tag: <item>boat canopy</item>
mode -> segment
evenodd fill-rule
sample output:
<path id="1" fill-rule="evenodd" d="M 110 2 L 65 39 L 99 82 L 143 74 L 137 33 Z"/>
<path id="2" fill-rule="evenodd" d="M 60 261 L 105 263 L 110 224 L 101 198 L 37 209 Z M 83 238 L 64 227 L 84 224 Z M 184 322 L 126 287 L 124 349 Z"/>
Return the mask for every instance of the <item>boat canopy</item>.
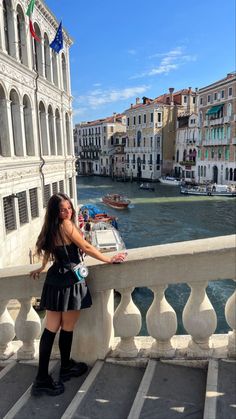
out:
<path id="1" fill-rule="evenodd" d="M 90 217 L 93 218 L 98 214 L 101 214 L 102 213 L 101 209 L 100 209 L 96 206 L 92 204 L 89 204 L 82 206 L 80 209 L 82 212 L 86 210 L 88 211 Z"/>

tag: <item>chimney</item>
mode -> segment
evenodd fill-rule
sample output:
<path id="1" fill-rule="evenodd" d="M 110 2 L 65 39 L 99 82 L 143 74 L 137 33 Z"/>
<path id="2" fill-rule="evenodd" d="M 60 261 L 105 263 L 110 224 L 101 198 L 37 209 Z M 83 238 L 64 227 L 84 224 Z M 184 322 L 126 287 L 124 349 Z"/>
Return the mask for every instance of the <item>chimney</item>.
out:
<path id="1" fill-rule="evenodd" d="M 116 112 L 113 112 L 113 121 L 115 124 L 116 120 Z"/>
<path id="2" fill-rule="evenodd" d="M 173 105 L 174 104 L 173 97 L 174 88 L 172 87 L 169 88 L 170 100 L 170 105 Z"/>
<path id="3" fill-rule="evenodd" d="M 133 108 L 133 103 L 131 103 L 131 108 Z"/>
<path id="4" fill-rule="evenodd" d="M 136 99 L 136 105 L 140 103 L 140 98 L 138 96 Z"/>
<path id="5" fill-rule="evenodd" d="M 188 93 L 190 94 L 192 90 L 192 88 L 190 86 L 188 89 Z"/>

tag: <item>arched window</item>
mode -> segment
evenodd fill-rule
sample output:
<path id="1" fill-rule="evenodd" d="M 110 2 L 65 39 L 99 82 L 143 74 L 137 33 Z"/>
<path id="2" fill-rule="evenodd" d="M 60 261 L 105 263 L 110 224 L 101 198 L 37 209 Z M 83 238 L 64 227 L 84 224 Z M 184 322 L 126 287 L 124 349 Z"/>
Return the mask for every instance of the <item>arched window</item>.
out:
<path id="1" fill-rule="evenodd" d="M 43 76 L 43 69 L 42 50 L 42 45 L 40 41 L 39 43 L 36 39 L 32 38 L 33 40 L 33 51 L 34 61 L 33 66 L 36 71 L 42 76 Z M 38 38 L 41 39 L 41 34 L 40 29 L 37 23 L 34 23 L 34 30 Z"/>
<path id="2" fill-rule="evenodd" d="M 70 126 L 68 114 L 66 113 L 65 117 L 66 131 L 66 137 L 67 151 L 67 155 L 71 155 L 72 154 L 71 149 L 70 132 Z"/>
<path id="3" fill-rule="evenodd" d="M 141 145 L 141 131 L 138 131 L 137 134 L 137 147 L 140 147 Z"/>
<path id="4" fill-rule="evenodd" d="M 9 130 L 7 114 L 7 105 L 5 93 L 3 88 L 0 84 L 0 128 L 1 126 L 0 133 L 0 156 L 6 157 L 11 155 L 10 150 L 9 134 Z"/>
<path id="5" fill-rule="evenodd" d="M 186 161 L 186 157 L 187 153 L 186 149 L 184 149 L 183 156 L 183 161 Z"/>
<path id="6" fill-rule="evenodd" d="M 61 58 L 62 68 L 63 84 L 63 88 L 67 93 L 67 74 L 66 61 L 64 53 L 63 52 Z"/>
<path id="7" fill-rule="evenodd" d="M 34 138 L 33 130 L 32 117 L 32 111 L 30 101 L 27 95 L 24 95 L 23 101 L 23 105 L 24 125 L 25 138 L 26 146 L 26 154 L 30 156 L 31 156 L 35 155 Z"/>
<path id="8" fill-rule="evenodd" d="M 60 115 L 58 110 L 57 108 L 55 113 L 56 121 L 56 135 L 57 149 L 57 153 L 58 155 L 62 155 L 62 143 L 61 132 L 61 128 Z"/>
<path id="9" fill-rule="evenodd" d="M 12 89 L 10 93 L 10 97 L 11 105 L 10 103 L 11 110 L 11 114 L 12 130 L 13 136 L 14 152 L 15 156 L 23 156 L 23 146 L 21 124 L 20 109 L 20 105 L 18 93 L 17 94 L 16 90 Z"/>
<path id="10" fill-rule="evenodd" d="M 53 82 L 58 88 L 58 70 L 57 57 L 57 53 L 53 50 L 51 51 L 52 61 L 53 78 Z"/>
<path id="11" fill-rule="evenodd" d="M 3 14 L 4 28 L 5 44 L 5 48 L 8 54 L 15 58 L 16 56 L 16 47 L 14 31 L 14 30 L 13 9 L 11 0 L 3 0 Z"/>
<path id="12" fill-rule="evenodd" d="M 51 105 L 49 105 L 48 110 L 48 119 L 49 133 L 50 149 L 51 155 L 55 155 L 56 154 L 55 141 L 54 124 L 54 118 L 52 109 Z"/>
<path id="13" fill-rule="evenodd" d="M 48 146 L 47 130 L 46 115 L 45 107 L 43 103 L 44 102 L 40 102 L 39 107 L 39 111 L 40 129 L 40 137 L 41 141 L 42 153 L 44 155 L 49 155 Z"/>
<path id="14" fill-rule="evenodd" d="M 234 169 L 230 168 L 229 173 L 229 180 L 232 181 L 233 179 L 233 170 Z"/>
<path id="15" fill-rule="evenodd" d="M 50 53 L 49 40 L 47 35 L 45 32 L 44 37 L 44 70 L 45 76 L 48 81 L 51 81 L 51 68 L 50 57 Z"/>
<path id="16" fill-rule="evenodd" d="M 24 64 L 24 65 L 28 65 L 27 47 L 26 36 L 26 28 L 24 14 L 22 9 L 18 4 L 17 9 L 17 42 L 18 54 L 20 62 Z"/>
<path id="17" fill-rule="evenodd" d="M 229 170 L 227 167 L 225 170 L 225 179 L 228 180 L 229 176 Z"/>

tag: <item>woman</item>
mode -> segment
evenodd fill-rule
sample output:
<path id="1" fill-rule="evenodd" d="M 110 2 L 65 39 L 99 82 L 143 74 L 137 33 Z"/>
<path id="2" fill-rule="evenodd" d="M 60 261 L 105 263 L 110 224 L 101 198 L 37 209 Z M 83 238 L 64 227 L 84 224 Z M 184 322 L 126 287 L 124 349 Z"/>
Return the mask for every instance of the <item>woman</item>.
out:
<path id="1" fill-rule="evenodd" d="M 42 293 L 40 305 L 42 309 L 46 309 L 46 321 L 45 328 L 41 337 L 39 349 L 39 365 L 37 375 L 32 387 L 32 395 L 40 395 L 45 393 L 54 396 L 60 394 L 64 391 L 63 381 L 69 380 L 72 376 L 79 376 L 87 371 L 87 365 L 84 363 L 77 363 L 73 360 L 70 357 L 74 326 L 79 316 L 79 310 L 90 307 L 92 303 L 90 294 L 85 281 L 73 283 L 72 278 L 73 274 L 68 268 L 71 264 L 76 265 L 82 260 L 78 250 L 96 259 L 109 264 L 123 262 L 125 258 L 125 253 L 121 253 L 111 257 L 105 255 L 101 253 L 89 243 L 83 239 L 80 231 L 75 224 L 75 218 L 76 214 L 71 201 L 68 196 L 62 193 L 52 195 L 49 201 L 47 207 L 44 223 L 36 244 L 37 254 L 43 257 L 42 266 L 29 274 L 35 279 L 37 279 L 46 266 L 49 260 L 53 260 L 53 264 L 48 270 Z M 48 367 L 53 344 L 56 333 L 60 328 L 59 343 L 59 347 L 61 358 L 60 381 L 56 383 L 48 373 Z"/>

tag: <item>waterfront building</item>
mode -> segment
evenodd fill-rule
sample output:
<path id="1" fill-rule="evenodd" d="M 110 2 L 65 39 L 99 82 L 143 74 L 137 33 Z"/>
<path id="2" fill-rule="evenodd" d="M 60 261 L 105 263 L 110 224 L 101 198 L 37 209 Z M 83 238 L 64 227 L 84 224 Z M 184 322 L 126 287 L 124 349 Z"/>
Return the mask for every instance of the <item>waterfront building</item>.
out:
<path id="1" fill-rule="evenodd" d="M 186 181 L 195 181 L 197 177 L 196 174 L 196 159 L 197 155 L 198 135 L 198 114 L 196 113 L 189 114 L 185 112 L 177 117 L 176 139 L 175 148 L 175 161 L 174 170 L 175 176 L 180 178 Z"/>
<path id="2" fill-rule="evenodd" d="M 89 175 L 93 174 L 95 175 L 112 176 L 113 172 L 113 157 L 115 149 L 114 144 L 114 139 L 117 134 L 125 131 L 126 126 L 125 119 L 125 115 L 113 113 L 113 116 L 102 119 L 76 124 L 74 130 L 74 136 L 75 152 L 77 159 L 77 169 L 79 174 L 84 175 Z"/>
<path id="3" fill-rule="evenodd" d="M 25 0 L 2 0 L 0 4 L 0 120 L 1 124 L 0 141 L 0 231 L 1 238 L 0 251 L 0 267 L 19 265 L 33 262 L 33 254 L 36 238 L 41 227 L 47 202 L 51 194 L 58 191 L 65 192 L 73 199 L 76 206 L 76 187 L 75 168 L 72 143 L 72 111 L 69 56 L 69 49 L 72 43 L 68 34 L 63 29 L 63 48 L 58 54 L 48 46 L 55 37 L 58 27 L 58 22 L 45 3 L 41 0 L 36 1 L 31 18 L 34 34 L 38 40 L 32 37 L 29 28 L 29 19 L 26 13 L 29 2 Z"/>
<path id="4" fill-rule="evenodd" d="M 125 160 L 126 160 L 125 155 L 125 151 L 124 151 L 126 143 L 126 131 L 122 132 L 118 132 L 114 134 L 114 152 L 112 160 L 112 168 L 113 170 L 112 174 L 113 178 L 121 180 L 126 180 L 127 176 L 125 168 L 126 165 Z"/>
<path id="5" fill-rule="evenodd" d="M 126 169 L 129 175 L 139 179 L 145 179 L 156 180 L 162 175 L 172 174 L 175 157 L 176 122 L 179 115 L 184 112 L 190 113 L 196 110 L 197 103 L 196 99 L 197 93 L 192 91 L 191 88 L 178 91 L 174 93 L 174 88 L 170 88 L 168 94 L 164 94 L 154 99 L 143 97 L 142 103 L 138 97 L 135 104 L 131 104 L 130 108 L 125 112 L 127 124 L 127 144 L 125 149 L 126 155 Z"/>
<path id="6" fill-rule="evenodd" d="M 226 77 L 200 89 L 199 90 L 199 144 L 197 160 L 197 172 L 198 182 L 203 182 L 210 181 L 221 184 L 227 184 L 236 183 L 236 128 L 235 124 L 236 120 L 236 72 L 228 73 Z"/>

